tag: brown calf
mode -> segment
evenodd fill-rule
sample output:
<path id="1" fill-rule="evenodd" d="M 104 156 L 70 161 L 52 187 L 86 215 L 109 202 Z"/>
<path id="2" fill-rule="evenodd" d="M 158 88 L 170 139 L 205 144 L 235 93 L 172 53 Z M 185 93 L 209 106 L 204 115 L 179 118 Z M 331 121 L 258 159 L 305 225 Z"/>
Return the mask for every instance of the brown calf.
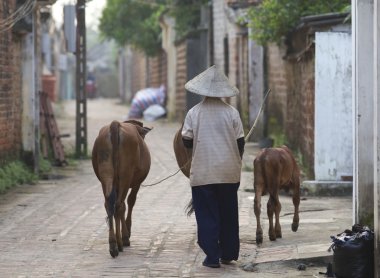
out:
<path id="1" fill-rule="evenodd" d="M 282 237 L 281 227 L 279 220 L 279 216 L 281 209 L 281 205 L 279 201 L 279 190 L 284 188 L 287 192 L 290 188 L 293 192 L 294 216 L 292 226 L 292 231 L 297 231 L 299 223 L 300 186 L 300 171 L 294 158 L 290 150 L 285 145 L 280 148 L 269 148 L 263 149 L 255 159 L 254 162 L 254 189 L 255 193 L 254 204 L 254 211 L 257 223 L 256 238 L 256 243 L 261 244 L 263 240 L 263 233 L 260 222 L 261 196 L 269 192 L 269 199 L 267 205 L 267 212 L 269 220 L 269 237 L 272 241 Z M 275 214 L 275 225 L 273 228 L 273 214 Z"/>
<path id="2" fill-rule="evenodd" d="M 129 246 L 130 244 L 132 210 L 136 200 L 136 196 L 141 184 L 148 174 L 151 162 L 149 150 L 144 140 L 145 135 L 152 129 L 144 127 L 139 121 L 127 121 L 123 123 L 114 121 L 109 125 L 102 127 L 95 141 L 92 153 L 92 163 L 95 174 L 101 183 L 105 200 L 105 208 L 107 213 L 109 226 L 109 250 L 112 257 L 118 256 L 119 251 L 123 251 L 123 246 Z M 125 200 L 129 189 L 131 189 L 127 199 L 128 207 L 128 212 L 126 220 L 125 218 L 125 210 L 126 212 Z M 115 220 L 115 233 L 113 226 L 113 217 Z"/>

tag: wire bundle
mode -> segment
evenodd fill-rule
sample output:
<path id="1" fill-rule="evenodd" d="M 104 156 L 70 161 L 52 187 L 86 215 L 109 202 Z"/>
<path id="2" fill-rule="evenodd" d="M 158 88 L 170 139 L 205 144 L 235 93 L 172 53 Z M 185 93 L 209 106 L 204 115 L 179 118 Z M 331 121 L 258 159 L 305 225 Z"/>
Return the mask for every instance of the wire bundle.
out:
<path id="1" fill-rule="evenodd" d="M 0 33 L 4 32 L 10 29 L 21 19 L 27 16 L 33 11 L 36 1 L 37 0 L 26 0 L 24 4 L 23 4 L 19 7 L 11 14 L 6 18 L 4 20 L 0 20 Z"/>

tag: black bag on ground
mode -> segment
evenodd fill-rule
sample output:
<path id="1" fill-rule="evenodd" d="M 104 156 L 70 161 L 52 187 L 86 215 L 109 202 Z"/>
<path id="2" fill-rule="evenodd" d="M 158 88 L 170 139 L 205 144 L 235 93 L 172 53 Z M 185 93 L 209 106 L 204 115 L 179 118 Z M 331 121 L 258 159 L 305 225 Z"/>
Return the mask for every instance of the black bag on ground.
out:
<path id="1" fill-rule="evenodd" d="M 367 227 L 363 227 L 357 224 L 352 227 L 352 230 L 346 230 L 342 233 L 335 236 L 331 236 L 333 243 L 329 250 L 333 249 L 333 269 L 334 273 L 337 278 L 369 278 L 374 277 L 374 232 Z"/>

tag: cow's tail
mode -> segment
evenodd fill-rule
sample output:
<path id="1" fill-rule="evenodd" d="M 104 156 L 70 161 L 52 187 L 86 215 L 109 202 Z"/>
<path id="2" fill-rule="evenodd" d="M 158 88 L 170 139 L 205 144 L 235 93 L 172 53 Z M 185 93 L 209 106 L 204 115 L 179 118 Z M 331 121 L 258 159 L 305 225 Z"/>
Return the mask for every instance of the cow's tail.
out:
<path id="1" fill-rule="evenodd" d="M 113 175 L 112 190 L 110 195 L 109 195 L 107 200 L 109 209 L 109 213 L 108 218 L 112 217 L 115 213 L 115 207 L 117 195 L 116 192 L 116 187 L 119 183 L 119 141 L 120 141 L 119 137 L 119 133 L 120 123 L 116 121 L 113 121 L 110 126 L 110 130 L 112 149 L 112 162 L 114 174 Z"/>

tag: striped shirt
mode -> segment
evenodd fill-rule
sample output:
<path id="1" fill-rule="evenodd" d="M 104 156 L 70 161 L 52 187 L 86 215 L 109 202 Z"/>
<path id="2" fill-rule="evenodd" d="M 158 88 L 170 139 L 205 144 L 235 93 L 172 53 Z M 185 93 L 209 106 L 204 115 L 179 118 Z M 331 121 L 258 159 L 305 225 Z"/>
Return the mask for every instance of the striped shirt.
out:
<path id="1" fill-rule="evenodd" d="M 195 186 L 219 183 L 236 183 L 240 181 L 241 167 L 242 163 L 238 148 L 237 141 L 238 138 L 244 137 L 244 133 L 241 120 L 237 110 L 219 98 L 214 98 L 206 97 L 204 100 L 195 106 L 187 113 L 182 131 L 183 138 L 193 139 L 193 146 L 192 161 L 190 173 L 190 185 Z"/>

